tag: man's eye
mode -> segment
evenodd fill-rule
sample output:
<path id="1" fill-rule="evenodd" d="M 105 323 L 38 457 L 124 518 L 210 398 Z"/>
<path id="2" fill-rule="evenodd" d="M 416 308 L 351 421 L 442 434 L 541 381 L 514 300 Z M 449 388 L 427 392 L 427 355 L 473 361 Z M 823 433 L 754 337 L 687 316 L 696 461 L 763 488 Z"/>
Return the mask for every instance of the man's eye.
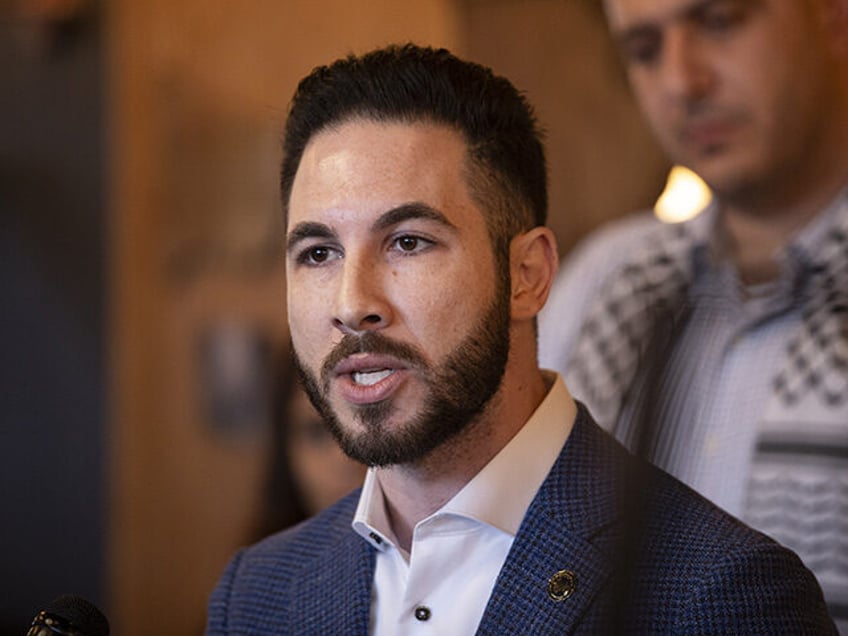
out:
<path id="1" fill-rule="evenodd" d="M 299 263 L 309 265 L 319 265 L 333 259 L 336 252 L 332 249 L 324 246 L 315 246 L 302 251 L 297 260 Z"/>
<path id="2" fill-rule="evenodd" d="M 431 241 L 417 236 L 409 235 L 405 235 L 395 238 L 392 246 L 396 249 L 401 252 L 409 253 L 418 252 L 432 244 Z"/>
<path id="3" fill-rule="evenodd" d="M 744 22 L 746 15 L 744 8 L 735 3 L 719 3 L 707 6 L 697 17 L 699 23 L 704 30 L 716 33 L 723 33 Z"/>
<path id="4" fill-rule="evenodd" d="M 650 46 L 636 46 L 627 51 L 626 56 L 629 61 L 636 64 L 647 65 L 656 60 L 658 53 L 658 47 L 649 45 Z"/>
<path id="5" fill-rule="evenodd" d="M 659 57 L 662 44 L 661 38 L 657 36 L 639 35 L 639 36 L 628 38 L 620 44 L 622 56 L 627 64 L 634 65 L 649 65 L 655 62 Z"/>
<path id="6" fill-rule="evenodd" d="M 320 263 L 328 260 L 329 256 L 329 249 L 322 247 L 317 247 L 311 249 L 307 251 L 308 259 L 313 262 Z"/>
<path id="7" fill-rule="evenodd" d="M 404 236 L 397 239 L 397 244 L 399 248 L 403 251 L 414 251 L 418 247 L 419 241 L 416 237 L 408 236 Z"/>

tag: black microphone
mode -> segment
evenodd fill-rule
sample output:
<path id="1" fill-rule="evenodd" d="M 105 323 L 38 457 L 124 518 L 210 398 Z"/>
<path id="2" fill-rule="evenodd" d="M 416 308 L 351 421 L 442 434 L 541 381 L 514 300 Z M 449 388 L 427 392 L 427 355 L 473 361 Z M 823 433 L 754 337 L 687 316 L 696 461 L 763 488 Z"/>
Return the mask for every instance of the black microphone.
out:
<path id="1" fill-rule="evenodd" d="M 35 616 L 26 636 L 109 636 L 109 622 L 98 608 L 88 601 L 75 595 L 62 595 L 54 600 Z"/>

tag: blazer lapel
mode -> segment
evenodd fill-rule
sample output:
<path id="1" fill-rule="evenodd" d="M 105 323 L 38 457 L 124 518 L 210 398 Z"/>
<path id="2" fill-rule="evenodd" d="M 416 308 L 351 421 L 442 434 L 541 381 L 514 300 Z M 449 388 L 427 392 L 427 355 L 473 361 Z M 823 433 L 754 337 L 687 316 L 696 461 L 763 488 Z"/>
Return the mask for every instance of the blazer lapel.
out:
<path id="1" fill-rule="evenodd" d="M 617 466 L 624 462 L 613 442 L 594 423 L 581 404 L 574 427 L 558 459 L 530 506 L 495 586 L 478 630 L 478 634 L 529 633 L 569 633 L 575 630 L 611 575 L 615 520 L 619 504 L 615 486 Z M 555 600 L 549 596 L 549 584 L 554 592 L 568 592 L 565 599 Z M 551 583 L 551 577 L 566 570 Z"/>

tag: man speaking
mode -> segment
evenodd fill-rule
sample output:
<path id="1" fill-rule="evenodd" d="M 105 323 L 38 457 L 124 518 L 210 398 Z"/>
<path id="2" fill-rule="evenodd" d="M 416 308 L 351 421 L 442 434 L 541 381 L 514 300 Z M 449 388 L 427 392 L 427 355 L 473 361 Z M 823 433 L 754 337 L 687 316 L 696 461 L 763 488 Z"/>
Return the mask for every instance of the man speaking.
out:
<path id="1" fill-rule="evenodd" d="M 535 317 L 545 303 L 558 264 L 554 236 L 545 226 L 547 202 L 544 152 L 531 108 L 508 81 L 446 52 L 409 45 L 382 49 L 316 69 L 297 87 L 285 131 L 282 188 L 285 212 L 289 324 L 298 367 L 307 390 L 347 454 L 370 466 L 363 488 L 307 522 L 240 552 L 227 568 L 210 601 L 207 634 L 596 634 L 611 630 L 644 633 L 833 633 L 817 582 L 792 553 L 724 513 L 669 476 L 632 457 L 596 426 L 587 410 L 573 401 L 560 377 L 537 367 Z"/>

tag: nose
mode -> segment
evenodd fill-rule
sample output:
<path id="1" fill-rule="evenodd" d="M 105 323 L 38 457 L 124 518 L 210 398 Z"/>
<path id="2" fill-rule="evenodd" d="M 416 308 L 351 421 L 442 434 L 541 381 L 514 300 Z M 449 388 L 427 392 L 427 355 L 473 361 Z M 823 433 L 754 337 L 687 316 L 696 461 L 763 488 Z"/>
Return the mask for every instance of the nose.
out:
<path id="1" fill-rule="evenodd" d="M 391 322 L 391 309 L 384 292 L 380 267 L 366 258 L 355 259 L 348 253 L 342 269 L 333 318 L 334 326 L 344 333 L 354 334 L 383 328 Z"/>
<path id="2" fill-rule="evenodd" d="M 687 101 L 697 100 L 705 96 L 712 87 L 713 76 L 708 59 L 697 36 L 684 26 L 667 31 L 664 39 L 660 70 L 662 84 L 666 93 L 671 99 Z"/>

